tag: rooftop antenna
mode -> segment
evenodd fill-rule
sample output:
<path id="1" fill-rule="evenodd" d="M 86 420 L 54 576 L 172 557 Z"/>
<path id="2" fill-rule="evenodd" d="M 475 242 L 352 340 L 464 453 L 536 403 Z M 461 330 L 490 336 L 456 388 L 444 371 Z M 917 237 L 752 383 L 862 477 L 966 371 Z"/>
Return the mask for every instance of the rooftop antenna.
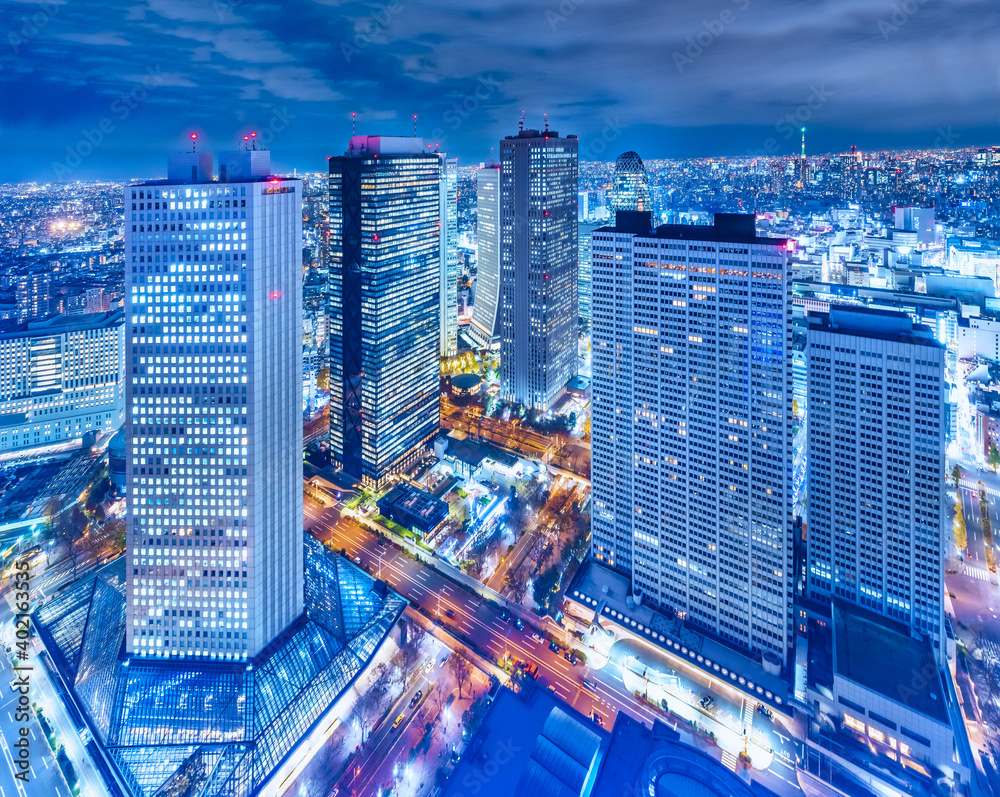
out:
<path id="1" fill-rule="evenodd" d="M 249 136 L 244 134 L 243 138 L 244 144 L 244 148 L 245 150 L 249 150 Z"/>
<path id="2" fill-rule="evenodd" d="M 356 112 L 352 112 L 352 139 L 356 134 Z"/>
<path id="3" fill-rule="evenodd" d="M 549 131 L 549 127 L 547 117 L 547 113 L 542 114 L 544 118 L 545 132 L 548 133 Z"/>
<path id="4" fill-rule="evenodd" d="M 413 126 L 414 132 L 413 134 L 415 138 L 417 135 L 417 114 L 413 114 Z"/>
<path id="5" fill-rule="evenodd" d="M 197 133 L 192 133 L 191 132 L 190 137 L 192 144 L 192 152 L 196 152 L 196 149 Z"/>
<path id="6" fill-rule="evenodd" d="M 256 148 L 256 136 L 257 136 L 256 132 L 250 132 L 250 137 L 252 141 L 252 148 L 255 152 Z"/>
<path id="7" fill-rule="evenodd" d="M 524 126 L 524 120 L 525 112 L 523 108 L 522 111 L 519 124 L 519 132 L 523 132 Z"/>

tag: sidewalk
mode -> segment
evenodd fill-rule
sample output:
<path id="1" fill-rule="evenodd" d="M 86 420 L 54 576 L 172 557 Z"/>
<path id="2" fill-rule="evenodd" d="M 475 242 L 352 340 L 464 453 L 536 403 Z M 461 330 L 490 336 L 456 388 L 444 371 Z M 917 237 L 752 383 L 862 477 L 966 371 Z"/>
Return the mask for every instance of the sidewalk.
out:
<path id="1" fill-rule="evenodd" d="M 406 616 L 413 622 L 417 624 L 450 649 L 457 650 L 475 666 L 484 673 L 494 676 L 503 684 L 508 684 L 510 680 L 509 674 L 467 644 L 448 633 L 444 628 L 439 626 L 411 606 L 408 606 L 405 611 Z"/>

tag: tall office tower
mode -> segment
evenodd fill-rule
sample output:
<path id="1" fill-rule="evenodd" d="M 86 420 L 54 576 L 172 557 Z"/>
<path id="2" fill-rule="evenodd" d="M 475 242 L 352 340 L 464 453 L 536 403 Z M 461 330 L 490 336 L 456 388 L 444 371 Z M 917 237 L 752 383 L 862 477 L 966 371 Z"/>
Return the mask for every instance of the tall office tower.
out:
<path id="1" fill-rule="evenodd" d="M 220 180 L 212 182 L 212 155 L 192 152 L 170 157 L 167 180 L 134 185 L 126 190 L 125 252 L 133 256 L 126 274 L 126 313 L 130 335 L 126 348 L 128 448 L 128 618 L 126 648 L 132 656 L 242 660 L 254 657 L 303 612 L 301 359 L 302 343 L 301 199 L 297 179 L 270 176 L 269 151 L 237 151 L 220 154 Z"/>
<path id="2" fill-rule="evenodd" d="M 581 321 L 589 324 L 592 318 L 591 308 L 592 304 L 592 296 L 591 291 L 592 275 L 591 238 L 593 232 L 603 226 L 598 223 L 579 224 L 578 237 L 579 242 L 578 269 L 578 289 L 579 317 Z"/>
<path id="3" fill-rule="evenodd" d="M 943 570 L 946 543 L 941 496 L 945 475 L 945 427 L 942 410 L 946 399 L 945 348 L 934 339 L 932 330 L 898 311 L 831 307 L 828 314 L 810 314 L 807 336 L 808 392 L 808 496 L 807 594 L 817 600 L 845 599 L 900 621 L 930 637 L 939 651 L 943 646 Z"/>
<path id="4" fill-rule="evenodd" d="M 779 160 L 771 161 L 770 168 L 770 190 L 772 194 L 780 195 L 785 191 L 787 182 L 787 166 L 783 161 Z"/>
<path id="5" fill-rule="evenodd" d="M 578 221 L 581 223 L 585 222 L 589 220 L 589 192 L 584 191 L 582 192 L 578 192 Z"/>
<path id="6" fill-rule="evenodd" d="M 441 173 L 440 187 L 440 357 L 453 357 L 457 355 L 458 331 L 458 284 L 457 179 L 457 159 L 440 154 Z"/>
<path id="7" fill-rule="evenodd" d="M 610 208 L 612 215 L 617 211 L 651 211 L 649 177 L 642 160 L 635 151 L 627 151 L 617 158 L 613 175 Z"/>
<path id="8" fill-rule="evenodd" d="M 577 371 L 578 305 L 578 236 L 577 232 L 578 144 L 576 136 L 559 137 L 556 131 L 523 130 L 501 141 L 500 256 L 501 387 L 503 399 L 546 412 Z"/>
<path id="9" fill-rule="evenodd" d="M 593 309 L 592 456 L 593 487 L 592 550 L 595 558 L 631 576 L 635 592 L 658 605 L 687 613 L 688 620 L 742 647 L 786 660 L 789 644 L 793 577 L 790 502 L 791 359 L 786 334 L 790 318 L 785 240 L 757 237 L 753 217 L 717 214 L 714 226 L 665 225 L 651 231 L 651 213 L 619 212 L 615 226 L 595 231 L 592 242 Z"/>
<path id="10" fill-rule="evenodd" d="M 469 333 L 479 346 L 489 346 L 499 339 L 500 223 L 500 165 L 490 165 L 479 168 L 477 172 L 477 271 L 475 299 Z"/>
<path id="11" fill-rule="evenodd" d="M 50 314 L 51 290 L 51 278 L 47 272 L 33 272 L 19 275 L 13 277 L 16 308 L 14 317 L 19 324 L 32 320 L 44 318 Z"/>
<path id="12" fill-rule="evenodd" d="M 440 247 L 441 168 L 439 155 L 427 152 L 420 137 L 354 136 L 345 155 L 329 159 L 331 257 L 330 270 L 330 440 L 332 459 L 350 476 L 377 487 L 417 456 L 423 446 L 439 429 Z"/>
<path id="13" fill-rule="evenodd" d="M 9 333 L 0 334 L 0 452 L 46 445 L 83 437 L 88 432 L 114 432 L 124 421 L 125 338 L 122 312 L 89 315 L 59 315 L 44 321 L 30 322 Z"/>

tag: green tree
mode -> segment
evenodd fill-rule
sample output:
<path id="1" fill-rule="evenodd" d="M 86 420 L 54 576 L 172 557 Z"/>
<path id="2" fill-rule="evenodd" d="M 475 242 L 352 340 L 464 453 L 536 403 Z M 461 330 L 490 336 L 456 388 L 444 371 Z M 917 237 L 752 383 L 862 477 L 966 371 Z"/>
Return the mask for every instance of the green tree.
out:
<path id="1" fill-rule="evenodd" d="M 953 523 L 954 539 L 956 547 L 961 556 L 967 548 L 967 542 L 966 525 L 960 499 L 956 503 L 954 520 Z"/>
<path id="2" fill-rule="evenodd" d="M 1000 451 L 998 451 L 997 446 L 991 441 L 988 452 L 987 460 L 987 464 L 996 472 L 1000 464 Z"/>
<path id="3" fill-rule="evenodd" d="M 961 477 L 961 470 L 958 464 L 955 464 L 951 471 L 951 478 L 955 486 L 956 490 L 958 489 Z"/>

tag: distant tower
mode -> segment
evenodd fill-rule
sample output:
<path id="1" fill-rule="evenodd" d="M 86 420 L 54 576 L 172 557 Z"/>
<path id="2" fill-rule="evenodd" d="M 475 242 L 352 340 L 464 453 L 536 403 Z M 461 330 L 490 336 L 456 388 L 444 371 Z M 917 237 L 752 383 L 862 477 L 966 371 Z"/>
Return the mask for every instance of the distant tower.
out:
<path id="1" fill-rule="evenodd" d="M 802 126 L 801 131 L 802 136 L 801 141 L 801 152 L 798 165 L 798 171 L 796 185 L 797 189 L 803 189 L 809 181 L 809 173 L 808 164 L 806 158 L 805 132 L 806 128 Z"/>
<path id="2" fill-rule="evenodd" d="M 633 151 L 628 151 L 619 156 L 616 161 L 612 185 L 611 208 L 612 215 L 618 210 L 627 211 L 646 211 L 651 210 L 649 176 L 639 155 Z"/>

